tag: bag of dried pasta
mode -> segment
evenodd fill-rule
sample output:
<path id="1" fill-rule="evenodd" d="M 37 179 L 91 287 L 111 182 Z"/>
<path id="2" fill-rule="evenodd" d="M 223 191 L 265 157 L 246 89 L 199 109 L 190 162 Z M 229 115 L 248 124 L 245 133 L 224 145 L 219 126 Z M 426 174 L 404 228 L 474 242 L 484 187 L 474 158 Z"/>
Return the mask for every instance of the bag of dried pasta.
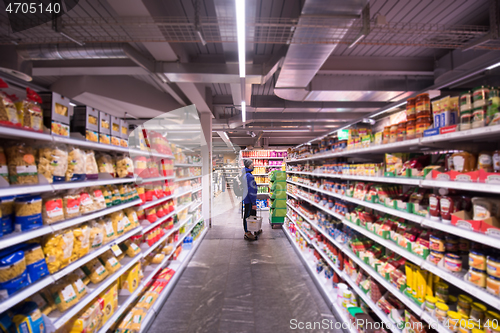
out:
<path id="1" fill-rule="evenodd" d="M 112 202 L 113 206 L 118 205 L 122 203 L 121 198 L 121 196 L 118 187 L 114 185 L 108 185 L 108 189 L 109 188 L 112 195 Z"/>
<path id="2" fill-rule="evenodd" d="M 102 264 L 96 257 L 95 259 L 93 259 L 89 262 L 82 266 L 82 269 L 89 278 L 91 282 L 95 284 L 100 282 L 104 280 L 109 274 L 105 267 Z"/>
<path id="3" fill-rule="evenodd" d="M 4 92 L 0 92 L 0 124 L 6 126 L 15 126 L 20 127 L 22 124 L 18 116 L 18 112 L 16 107 L 14 103 L 8 94 Z M 7 83 L 0 79 L 0 88 L 8 88 Z"/>
<path id="4" fill-rule="evenodd" d="M 38 184 L 38 177 L 37 168 L 35 160 L 35 151 L 33 148 L 22 142 L 11 142 L 5 150 L 7 157 L 8 168 L 10 184 L 13 185 L 27 185 Z"/>
<path id="5" fill-rule="evenodd" d="M 100 173 L 107 173 L 111 174 L 114 178 L 115 174 L 115 171 L 112 157 L 108 154 L 104 153 L 99 153 L 97 156 L 97 161 L 98 169 Z"/>
<path id="6" fill-rule="evenodd" d="M 17 112 L 22 114 L 22 124 L 25 129 L 32 130 L 38 132 L 43 132 L 43 112 L 41 107 L 42 101 L 41 97 L 34 91 L 30 88 L 26 88 L 26 98 L 22 101 L 14 103 L 19 111 Z"/>
<path id="7" fill-rule="evenodd" d="M 43 277 L 49 275 L 49 271 L 46 263 L 44 254 L 42 248 L 40 244 L 34 243 L 23 244 L 23 248 L 25 256 L 26 266 L 28 275 L 32 284 L 37 281 Z"/>
<path id="8" fill-rule="evenodd" d="M 29 279 L 26 268 L 26 264 L 24 251 L 20 250 L 14 251 L 11 249 L 0 251 L 0 299 L 4 299 L 21 289 L 29 285 Z"/>
<path id="9" fill-rule="evenodd" d="M 142 207 L 138 207 L 136 210 L 137 217 L 139 220 L 140 221 L 145 219 L 146 217 L 144 209 Z"/>
<path id="10" fill-rule="evenodd" d="M 80 194 L 75 191 L 68 191 L 67 193 L 63 195 L 63 209 L 65 218 L 68 219 L 80 216 Z"/>
<path id="11" fill-rule="evenodd" d="M 125 224 L 128 222 L 130 225 L 130 221 L 127 220 L 129 219 L 125 219 L 125 216 L 122 211 L 118 211 L 110 214 L 108 216 L 112 221 L 114 230 L 116 231 L 116 235 L 119 236 L 123 234 L 125 230 Z"/>
<path id="12" fill-rule="evenodd" d="M 134 167 L 132 159 L 126 154 L 118 154 L 115 159 L 116 163 L 116 173 L 118 178 L 133 177 L 134 175 Z"/>
<path id="13" fill-rule="evenodd" d="M 107 271 L 111 274 L 115 272 L 119 269 L 121 268 L 121 264 L 117 259 L 111 252 L 112 251 L 107 251 L 99 257 L 100 262 L 104 265 Z"/>
<path id="14" fill-rule="evenodd" d="M 145 209 L 145 214 L 146 218 L 150 223 L 154 223 L 158 218 L 156 214 L 156 209 L 155 207 L 152 207 Z"/>
<path id="15" fill-rule="evenodd" d="M 103 224 L 95 221 L 91 221 L 89 224 L 90 230 L 90 234 L 89 239 L 90 249 L 94 250 L 101 247 L 103 243 L 105 235 L 104 234 L 105 232 Z"/>
<path id="16" fill-rule="evenodd" d="M 86 150 L 85 153 L 85 161 L 86 179 L 98 179 L 99 170 L 97 164 L 94 152 L 93 150 Z"/>
<path id="17" fill-rule="evenodd" d="M 113 225 L 113 221 L 108 217 L 105 217 L 98 220 L 98 223 L 102 223 L 104 228 L 105 233 L 104 234 L 104 239 L 103 244 L 106 244 L 113 240 L 117 237 L 117 234 L 115 229 Z"/>
<path id="18" fill-rule="evenodd" d="M 87 294 L 87 287 L 86 285 L 79 276 L 79 275 L 75 273 L 72 273 L 67 276 L 68 281 L 72 284 L 77 296 L 78 300 L 80 300 L 83 296 Z"/>
<path id="19" fill-rule="evenodd" d="M 124 212 L 130 221 L 132 225 L 132 228 L 138 227 L 140 224 L 138 217 L 138 216 L 135 209 L 130 207 L 131 208 L 128 208 L 124 209 Z"/>
<path id="20" fill-rule="evenodd" d="M 0 177 L 4 178 L 7 183 L 9 183 L 9 175 L 8 170 L 7 161 L 3 147 L 0 147 Z"/>
<path id="21" fill-rule="evenodd" d="M 112 195 L 108 187 L 106 186 L 100 186 L 100 188 L 104 197 L 106 205 L 106 207 L 111 207 L 112 205 Z"/>
<path id="22" fill-rule="evenodd" d="M 38 172 L 45 177 L 48 181 L 50 183 L 60 182 L 65 181 L 65 177 L 68 165 L 68 152 L 65 146 L 61 145 L 56 145 L 50 144 L 48 145 L 44 145 L 38 149 Z"/>
<path id="23" fill-rule="evenodd" d="M 80 226 L 73 229 L 74 243 L 71 260 L 73 262 L 87 254 L 89 252 L 90 244 L 90 237 L 91 229 L 85 224 L 80 225 Z"/>
<path id="24" fill-rule="evenodd" d="M 63 198 L 60 196 L 56 196 L 52 194 L 46 194 L 42 196 L 43 201 L 42 206 L 42 215 L 43 223 L 48 225 L 64 220 L 63 202 Z"/>
<path id="25" fill-rule="evenodd" d="M 139 253 L 141 252 L 141 249 L 134 243 L 130 240 L 129 239 L 119 244 L 120 249 L 129 257 L 133 258 L 134 257 Z"/>
<path id="26" fill-rule="evenodd" d="M 72 283 L 65 277 L 64 277 L 53 285 L 49 287 L 52 297 L 53 298 L 57 308 L 60 312 L 64 312 L 73 306 L 78 303 L 79 297 L 78 299 L 77 293 Z"/>
<path id="27" fill-rule="evenodd" d="M 84 272 L 81 267 L 80 267 L 71 273 L 73 274 L 79 278 L 85 285 L 88 285 L 90 283 L 90 279 L 89 278 Z"/>
<path id="28" fill-rule="evenodd" d="M 84 151 L 78 147 L 70 146 L 68 149 L 69 153 L 68 154 L 68 165 L 66 173 L 66 181 L 84 181 L 86 178 L 86 155 Z"/>
<path id="29" fill-rule="evenodd" d="M 158 293 L 154 292 L 146 292 L 140 299 L 137 304 L 136 307 L 148 311 L 158 298 Z"/>
<path id="30" fill-rule="evenodd" d="M 40 196 L 36 195 L 25 195 L 15 198 L 15 230 L 20 232 L 35 229 L 43 226 L 42 213 L 42 200 Z"/>
<path id="31" fill-rule="evenodd" d="M 14 222 L 15 216 L 14 211 L 14 202 L 15 196 L 10 196 L 8 197 L 4 197 L 0 199 L 0 209 L 2 213 L 1 216 L 1 226 L 2 234 L 4 235 L 12 233 L 14 229 Z"/>
<path id="32" fill-rule="evenodd" d="M 94 204 L 94 210 L 101 210 L 106 208 L 106 203 L 104 195 L 102 191 L 99 187 L 93 187 L 89 189 L 89 194 L 90 194 Z"/>
<path id="33" fill-rule="evenodd" d="M 82 189 L 80 192 L 80 212 L 82 215 L 93 212 L 95 209 L 93 200 L 90 194 L 89 193 L 88 189 Z"/>
<path id="34" fill-rule="evenodd" d="M 70 262 L 73 249 L 74 242 L 74 238 L 73 233 L 69 230 L 59 232 L 45 236 L 42 244 L 42 248 L 45 256 L 46 263 L 50 273 L 54 273 L 68 265 Z"/>
<path id="35" fill-rule="evenodd" d="M 151 261 L 151 264 L 160 264 L 165 258 L 165 254 L 159 253 L 157 255 L 156 253 Z"/>
<path id="36" fill-rule="evenodd" d="M 44 290 L 40 292 L 29 297 L 30 300 L 36 303 L 38 307 L 42 313 L 48 316 L 50 313 L 56 309 L 56 306 L 53 299 L 48 290 Z"/>

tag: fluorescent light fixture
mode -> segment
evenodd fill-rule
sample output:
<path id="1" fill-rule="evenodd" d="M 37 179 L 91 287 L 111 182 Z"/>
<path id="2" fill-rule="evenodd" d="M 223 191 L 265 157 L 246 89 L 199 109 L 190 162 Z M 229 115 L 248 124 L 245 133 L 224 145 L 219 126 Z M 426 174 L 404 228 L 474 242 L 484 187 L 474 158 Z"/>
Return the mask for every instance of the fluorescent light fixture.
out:
<path id="1" fill-rule="evenodd" d="M 195 31 L 199 38 L 201 43 L 202 43 L 203 46 L 206 46 L 207 43 L 202 34 L 200 30 L 197 30 Z"/>
<path id="2" fill-rule="evenodd" d="M 71 41 L 79 45 L 80 46 L 84 46 L 85 44 L 84 42 L 80 41 L 69 35 L 63 32 L 59 32 L 62 36 Z"/>
<path id="3" fill-rule="evenodd" d="M 245 23 L 245 0 L 235 0 L 236 10 L 237 35 L 239 66 L 240 78 L 245 78 L 246 74 L 245 67 L 246 57 L 245 52 L 246 54 L 246 49 L 245 28 L 246 24 Z"/>
<path id="4" fill-rule="evenodd" d="M 373 118 L 379 115 L 387 112 L 404 104 L 406 104 L 406 101 L 402 102 L 394 106 L 387 109 L 381 111 L 373 115 L 369 116 L 369 118 Z"/>
<path id="5" fill-rule="evenodd" d="M 348 46 L 348 48 L 351 48 L 356 45 L 359 41 L 365 37 L 364 33 L 363 35 L 362 33 L 355 41 Z"/>
<path id="6" fill-rule="evenodd" d="M 69 104 L 74 107 L 75 106 L 76 106 L 78 105 L 71 102 Z"/>
<path id="7" fill-rule="evenodd" d="M 246 102 L 244 101 L 242 101 L 241 107 L 242 117 L 242 122 L 245 123 L 246 121 Z"/>
<path id="8" fill-rule="evenodd" d="M 497 63 L 486 68 L 488 70 L 490 70 L 500 66 L 500 62 Z"/>
<path id="9" fill-rule="evenodd" d="M 294 129 L 265 129 L 261 131 L 265 132 L 311 132 L 311 130 L 309 129 L 297 129 L 293 128 Z"/>

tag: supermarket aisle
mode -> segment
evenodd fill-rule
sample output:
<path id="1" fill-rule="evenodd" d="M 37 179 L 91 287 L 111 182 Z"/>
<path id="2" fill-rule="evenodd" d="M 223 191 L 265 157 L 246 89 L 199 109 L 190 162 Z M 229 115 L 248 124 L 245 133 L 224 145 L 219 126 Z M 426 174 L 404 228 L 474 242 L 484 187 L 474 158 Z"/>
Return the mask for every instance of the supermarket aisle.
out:
<path id="1" fill-rule="evenodd" d="M 215 211 L 213 225 L 189 264 L 175 289 L 150 329 L 149 333 L 178 332 L 260 332 L 290 332 L 290 319 L 296 319 L 300 321 L 320 321 L 326 318 L 330 320 L 334 318 L 310 277 L 281 229 L 271 229 L 268 223 L 263 224 L 264 231 L 259 240 L 251 243 L 244 240 L 239 202 L 229 190 L 220 194 L 215 200 L 214 207 Z"/>

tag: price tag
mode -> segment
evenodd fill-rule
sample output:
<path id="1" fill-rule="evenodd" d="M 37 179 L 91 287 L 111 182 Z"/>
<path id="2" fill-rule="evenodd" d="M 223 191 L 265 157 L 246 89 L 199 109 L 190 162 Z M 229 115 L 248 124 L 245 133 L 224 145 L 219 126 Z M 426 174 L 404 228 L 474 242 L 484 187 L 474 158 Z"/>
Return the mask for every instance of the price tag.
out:
<path id="1" fill-rule="evenodd" d="M 113 253 L 116 257 L 120 256 L 122 253 L 122 252 L 118 245 L 116 244 L 112 246 L 111 249 Z"/>

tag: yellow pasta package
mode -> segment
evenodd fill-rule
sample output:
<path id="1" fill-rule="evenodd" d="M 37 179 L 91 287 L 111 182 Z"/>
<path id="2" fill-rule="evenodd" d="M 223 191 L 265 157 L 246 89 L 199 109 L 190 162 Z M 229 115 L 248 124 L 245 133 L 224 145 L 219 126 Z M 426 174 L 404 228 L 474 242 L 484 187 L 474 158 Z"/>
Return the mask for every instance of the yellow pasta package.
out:
<path id="1" fill-rule="evenodd" d="M 152 264 L 158 264 L 162 263 L 163 259 L 164 261 L 165 255 L 166 254 L 158 253 L 160 254 L 155 254 L 151 261 Z"/>
<path id="2" fill-rule="evenodd" d="M 112 251 L 107 251 L 99 257 L 99 259 L 109 273 L 111 274 L 115 272 L 119 269 L 121 268 L 121 264 L 117 259 L 111 252 Z"/>
<path id="3" fill-rule="evenodd" d="M 35 150 L 30 146 L 25 143 L 15 141 L 17 142 L 10 142 L 5 150 L 7 157 L 8 169 L 10 184 L 13 185 L 25 185 L 38 184 L 38 173 L 35 158 Z"/>
<path id="4" fill-rule="evenodd" d="M 113 223 L 111 219 L 110 218 L 106 216 L 106 217 L 99 219 L 98 218 L 98 222 L 103 224 L 104 230 L 104 239 L 103 244 L 106 244 L 110 242 L 116 238 L 116 231 L 114 227 L 113 228 Z"/>
<path id="5" fill-rule="evenodd" d="M 137 263 L 130 269 L 121 276 L 120 281 L 120 289 L 127 291 L 128 293 L 132 293 L 136 290 L 139 285 L 141 281 L 140 277 L 139 276 L 139 272 L 141 269 L 141 264 Z"/>
<path id="6" fill-rule="evenodd" d="M 71 261 L 74 261 L 82 257 L 88 253 L 90 248 L 90 235 L 91 229 L 85 224 L 83 224 L 78 227 L 73 229 L 74 240 L 74 244 L 73 249 Z"/>
<path id="7" fill-rule="evenodd" d="M 87 285 L 90 283 L 90 279 L 89 278 L 84 272 L 81 267 L 79 268 L 78 268 L 72 273 L 77 277 L 86 285 Z"/>
<path id="8" fill-rule="evenodd" d="M 124 215 L 122 211 L 117 211 L 119 212 L 115 212 L 108 215 L 109 217 L 112 221 L 114 230 L 116 231 L 117 236 L 119 236 L 123 234 L 125 230 L 125 224 L 126 222 L 130 223 L 131 222 L 124 218 Z"/>
<path id="9" fill-rule="evenodd" d="M 132 319 L 129 325 L 128 329 L 134 332 L 139 332 L 141 328 L 142 323 L 147 313 L 143 309 L 133 308 L 132 311 Z"/>
<path id="10" fill-rule="evenodd" d="M 64 181 L 68 165 L 68 152 L 65 146 L 61 145 L 54 145 L 43 145 L 38 151 L 38 172 L 46 178 L 49 183 L 58 182 Z"/>
<path id="11" fill-rule="evenodd" d="M 68 165 L 65 177 L 66 177 L 66 181 L 85 181 L 86 177 L 86 155 L 84 151 L 79 148 L 75 147 L 69 147 L 68 150 L 69 151 L 68 156 Z"/>
<path id="12" fill-rule="evenodd" d="M 159 295 L 155 292 L 146 292 L 140 299 L 136 306 L 138 308 L 148 311 L 151 307 L 156 301 Z"/>
<path id="13" fill-rule="evenodd" d="M 99 248 L 103 245 L 104 240 L 105 236 L 105 231 L 103 223 L 99 223 L 95 221 L 91 221 L 89 224 L 90 230 L 89 243 L 91 251 L 92 250 Z"/>
<path id="14" fill-rule="evenodd" d="M 141 252 L 141 249 L 134 243 L 129 239 L 127 240 L 126 240 L 120 244 L 119 245 L 121 250 L 129 257 L 134 257 L 139 253 Z"/>
<path id="15" fill-rule="evenodd" d="M 125 211 L 124 212 L 129 220 L 130 220 L 132 227 L 133 228 L 137 227 L 140 225 L 137 213 L 136 213 L 135 209 L 131 208 L 127 208 L 123 210 Z"/>
<path id="16" fill-rule="evenodd" d="M 50 273 L 53 273 L 68 265 L 71 259 L 73 249 L 74 239 L 73 233 L 69 231 L 62 232 L 48 235 L 44 238 L 43 245 L 43 250 L 48 268 Z"/>
<path id="17" fill-rule="evenodd" d="M 75 305 L 78 301 L 77 294 L 72 283 L 68 281 L 69 280 L 65 278 L 63 278 L 57 282 L 53 285 L 49 287 L 56 306 L 59 311 L 63 312 Z"/>
<path id="18" fill-rule="evenodd" d="M 83 266 L 82 265 L 82 269 L 89 278 L 91 282 L 95 284 L 100 282 L 104 280 L 108 275 L 109 274 L 108 272 L 99 260 L 97 258 L 92 260 Z"/>
<path id="19" fill-rule="evenodd" d="M 103 312 L 100 305 L 98 301 L 95 301 L 91 306 L 86 309 L 84 313 L 79 316 L 72 324 L 71 328 L 69 329 L 69 333 L 93 333 L 97 332 L 100 327 L 102 326 L 103 322 Z"/>
<path id="20" fill-rule="evenodd" d="M 67 276 L 68 281 L 72 283 L 74 289 L 77 295 L 78 300 L 80 300 L 83 296 L 87 294 L 87 287 L 85 283 L 82 280 L 76 273 L 73 273 Z"/>
<path id="21" fill-rule="evenodd" d="M 100 294 L 98 300 L 103 310 L 103 322 L 107 322 L 116 310 L 118 306 L 118 285 L 116 281 L 106 290 Z"/>

